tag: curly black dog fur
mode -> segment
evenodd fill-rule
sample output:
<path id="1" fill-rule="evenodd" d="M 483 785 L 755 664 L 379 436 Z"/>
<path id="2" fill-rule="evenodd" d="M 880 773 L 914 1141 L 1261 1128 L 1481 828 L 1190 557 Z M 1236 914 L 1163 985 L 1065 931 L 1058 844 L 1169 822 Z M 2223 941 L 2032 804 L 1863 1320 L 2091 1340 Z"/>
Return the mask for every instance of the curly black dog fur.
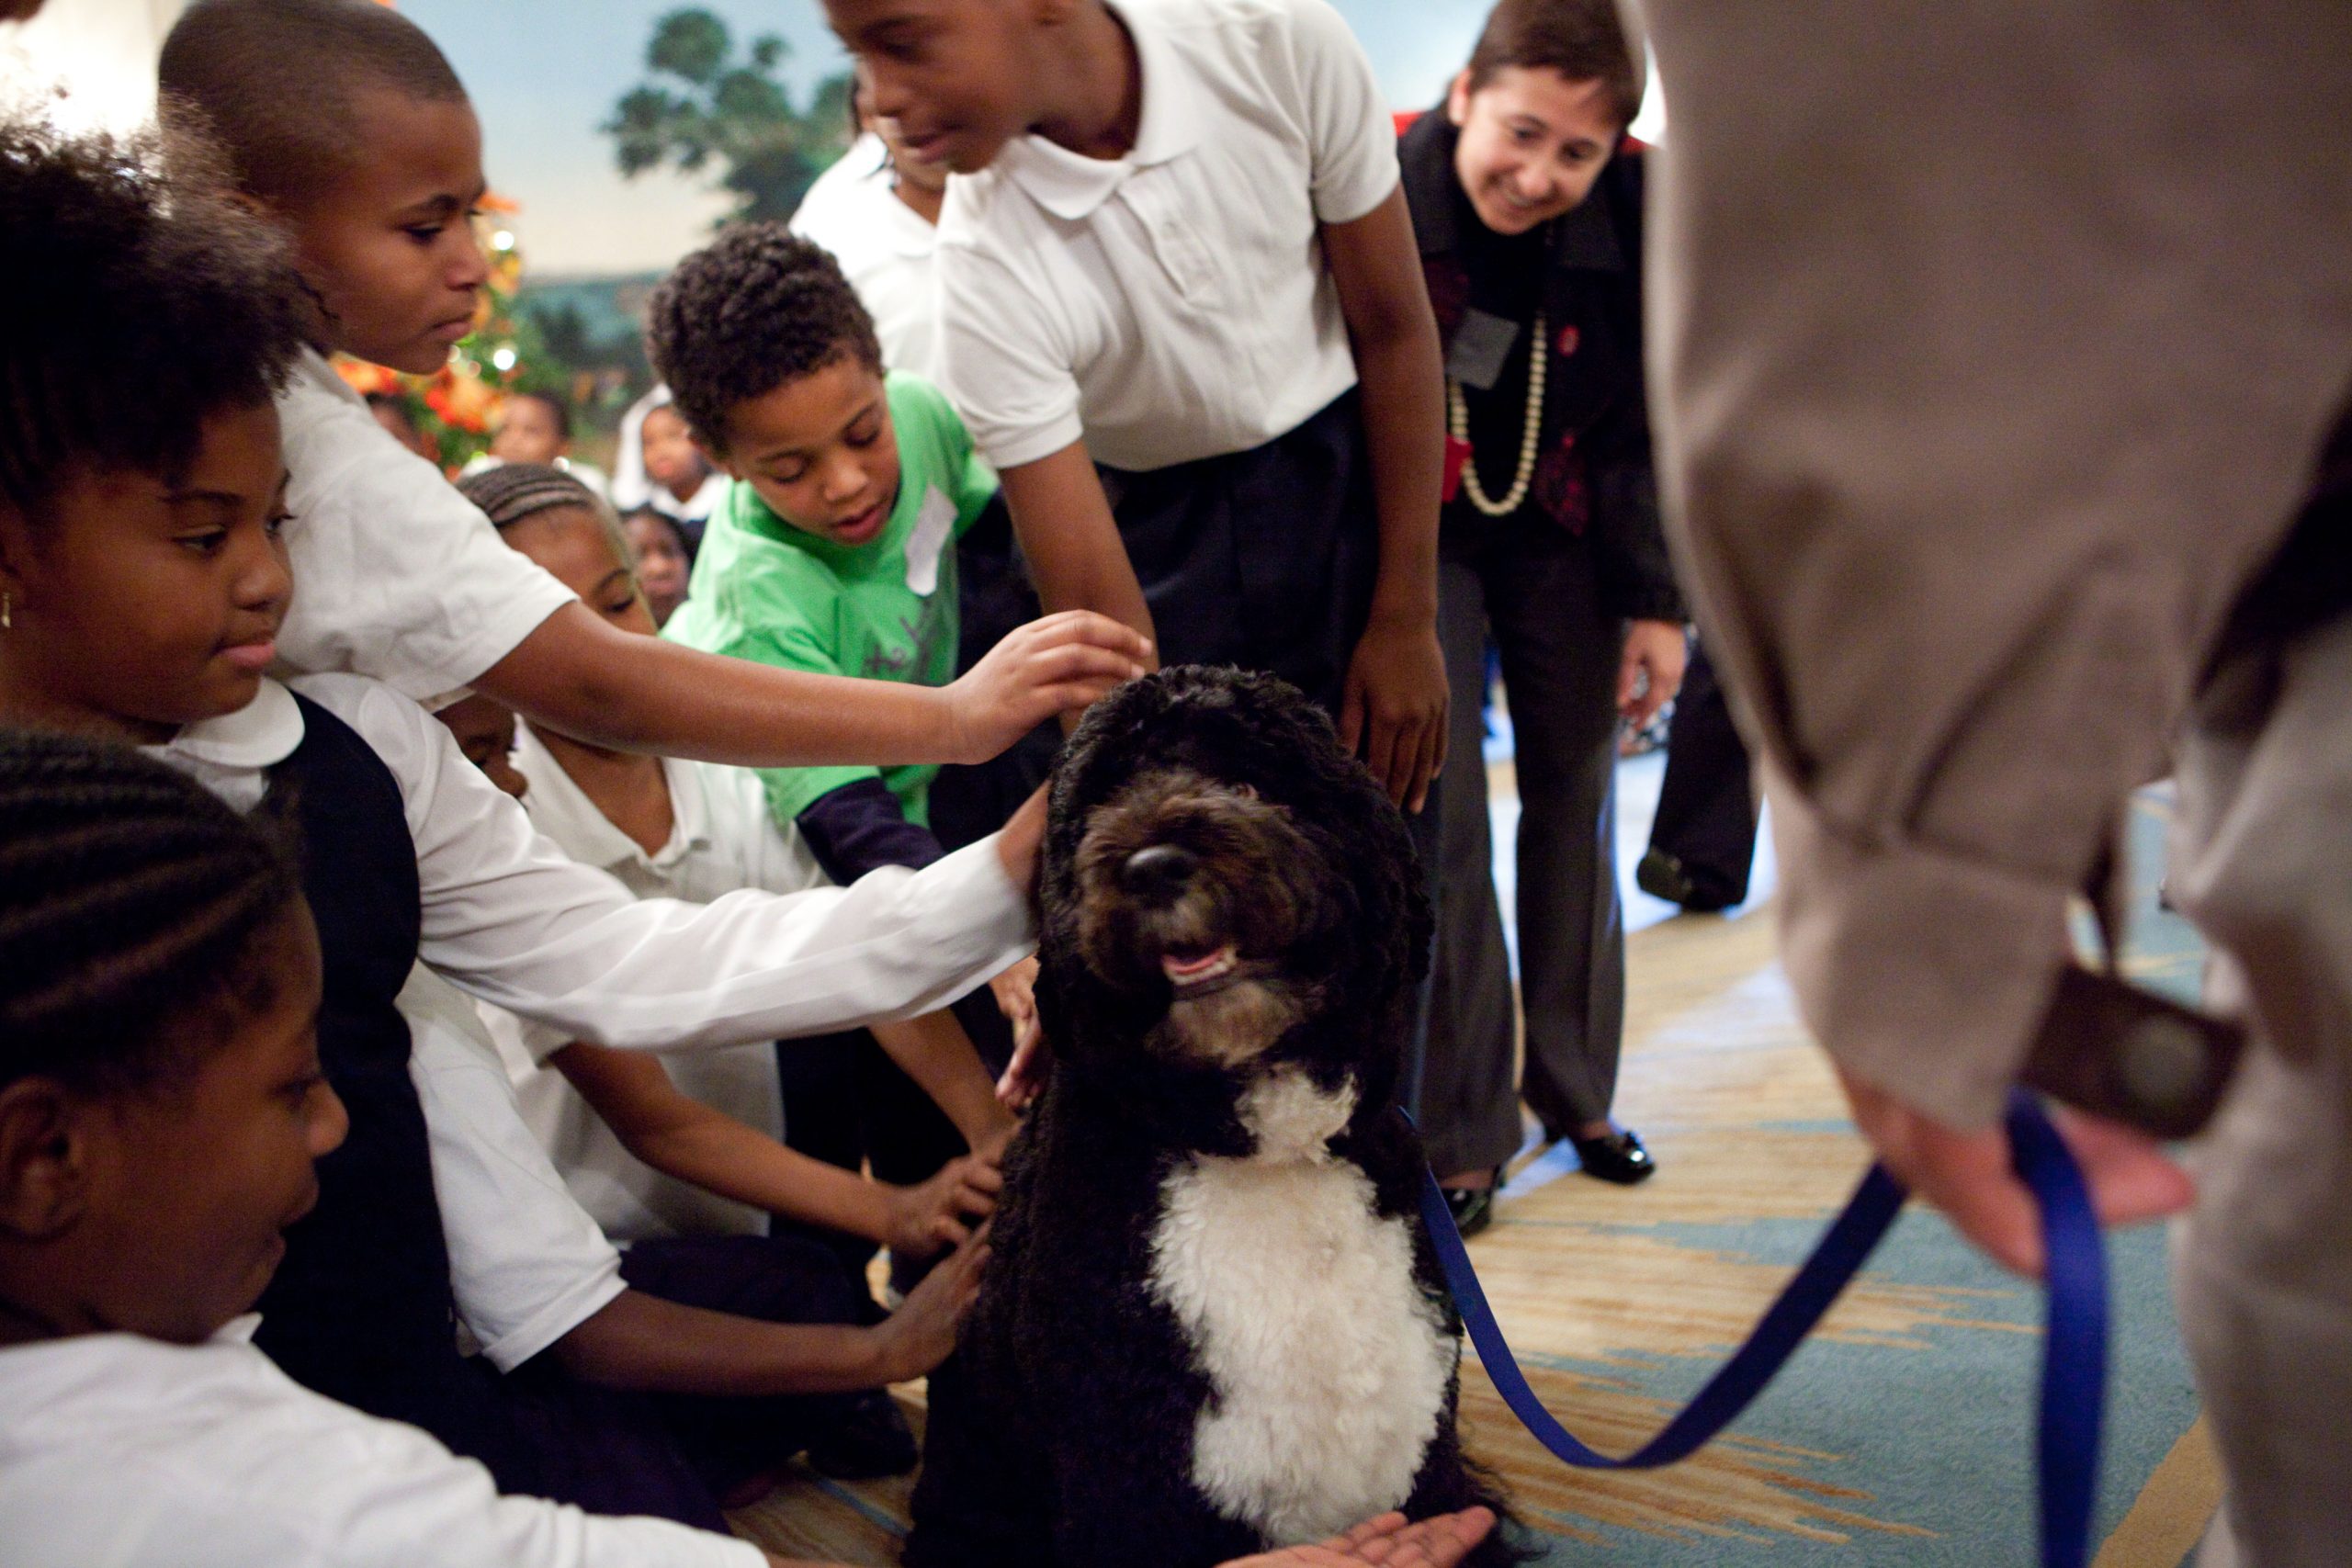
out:
<path id="1" fill-rule="evenodd" d="M 1431 919 L 1402 818 L 1300 693 L 1270 677 L 1188 666 L 1128 684 L 1091 710 L 1056 771 L 1041 873 L 1040 1012 L 1057 1057 L 1048 1087 L 1010 1154 L 988 1276 L 953 1358 L 932 1380 L 930 1430 L 905 1561 L 915 1568 L 1193 1568 L 1328 1534 L 1390 1506 L 1420 1517 L 1499 1498 L 1462 1456 L 1454 1422 L 1460 1329 L 1416 1212 L 1422 1152 L 1394 1100 Z M 1510 1562 L 1498 1533 L 1471 1561 Z"/>

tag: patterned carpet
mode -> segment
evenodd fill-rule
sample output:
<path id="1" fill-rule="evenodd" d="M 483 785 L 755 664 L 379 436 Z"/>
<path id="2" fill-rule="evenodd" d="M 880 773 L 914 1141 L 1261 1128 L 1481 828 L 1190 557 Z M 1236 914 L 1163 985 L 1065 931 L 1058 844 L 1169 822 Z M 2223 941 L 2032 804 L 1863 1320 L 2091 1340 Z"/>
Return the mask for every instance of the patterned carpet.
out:
<path id="1" fill-rule="evenodd" d="M 1658 1154 L 1661 1175 L 1629 1191 L 1575 1176 L 1572 1155 L 1533 1157 L 1514 1172 L 1494 1227 L 1472 1247 L 1482 1279 L 1535 1390 L 1570 1427 L 1606 1450 L 1624 1451 L 1656 1430 L 1742 1337 L 1849 1194 L 1865 1162 L 1822 1058 L 1804 1037 L 1776 961 L 1769 909 L 1731 918 L 1685 918 L 1649 924 L 1631 935 L 1627 1055 L 1618 1109 Z M 2023 1565 L 2034 1561 L 2030 1416 L 2039 1351 L 2039 1295 L 1978 1260 L 1935 1214 L 1914 1209 L 1792 1366 L 1726 1438 L 1668 1471 L 1605 1475 L 1564 1469 L 1520 1430 L 1475 1365 L 1464 1372 L 1464 1420 L 1474 1451 L 1502 1474 L 1547 1565 Z M 2163 1234 L 2146 1229 L 2116 1238 L 2110 1249 L 2117 1317 L 2098 1568 L 2178 1568 L 2211 1516 L 2219 1488 L 2166 1298 Z M 802 1475 L 735 1518 L 741 1531 L 775 1550 L 859 1564 L 889 1564 L 905 1517 L 906 1483 L 848 1486 Z M 2181 990 L 2194 980 L 2196 948 L 2179 921 L 2143 918 L 2131 967 L 2154 983 Z M 1641 797 L 1656 774 L 1629 768 L 1627 839 L 1645 830 Z M 2164 800 L 2142 803 L 2143 844 L 2158 840 Z M 1629 904 L 1629 923 L 1657 917 L 1645 901 Z M 920 1386 L 900 1393 L 919 1418 Z"/>

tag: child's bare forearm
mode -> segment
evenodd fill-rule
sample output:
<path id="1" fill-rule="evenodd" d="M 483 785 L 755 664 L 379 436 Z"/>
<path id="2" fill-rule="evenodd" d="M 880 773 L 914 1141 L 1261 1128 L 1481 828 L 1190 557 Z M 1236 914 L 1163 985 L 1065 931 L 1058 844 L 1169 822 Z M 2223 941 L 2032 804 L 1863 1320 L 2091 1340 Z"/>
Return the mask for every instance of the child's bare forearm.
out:
<path id="1" fill-rule="evenodd" d="M 1379 531 L 1379 565 L 1371 614 L 1373 620 L 1434 627 L 1437 606 L 1438 542 L 1443 459 L 1442 440 L 1399 437 L 1396 433 L 1442 429 L 1442 374 L 1433 328 L 1423 344 L 1407 339 L 1359 348 L 1363 418 L 1374 437 L 1369 444 Z"/>
<path id="2" fill-rule="evenodd" d="M 886 1190 L 849 1171 L 799 1153 L 741 1122 L 714 1111 L 709 1122 L 668 1132 L 629 1149 L 639 1159 L 673 1178 L 772 1213 L 888 1243 L 890 1218 Z"/>
<path id="3" fill-rule="evenodd" d="M 1093 465 L 1081 444 L 1075 444 L 1043 458 L 1004 470 L 1001 480 L 1008 508 L 1044 606 L 1049 611 L 1086 609 L 1118 620 L 1148 638 L 1154 635 L 1151 616 Z"/>
<path id="4" fill-rule="evenodd" d="M 1357 367 L 1379 525 L 1379 574 L 1373 611 L 1374 621 L 1434 625 L 1438 529 L 1443 470 L 1443 372 L 1438 335 L 1407 207 L 1400 189 L 1365 217 L 1324 230 L 1325 254 L 1340 295 Z"/>
<path id="5" fill-rule="evenodd" d="M 1147 639 L 1102 615 L 1077 615 L 1042 619 L 1010 634 L 970 671 L 947 687 L 813 674 L 709 654 L 616 629 L 579 604 L 560 608 L 474 682 L 479 689 L 545 727 L 587 742 L 624 750 L 754 767 L 983 761 L 1045 719 L 1083 707 L 1102 691 L 1142 671 L 1150 654 Z"/>
<path id="6" fill-rule="evenodd" d="M 611 628 L 581 604 L 561 609 L 476 681 L 477 688 L 531 719 L 590 744 L 752 767 L 865 763 L 886 765 L 949 760 L 956 742 L 946 700 L 941 688 L 805 673 L 710 654 Z"/>
<path id="7" fill-rule="evenodd" d="M 587 1381 L 628 1391 L 749 1395 L 845 1393 L 875 1388 L 907 1373 L 890 1364 L 887 1341 L 872 1330 L 841 1325 L 781 1324 L 686 1306 L 629 1289 L 565 1335 L 550 1348 L 565 1370 Z"/>
<path id="8" fill-rule="evenodd" d="M 1012 1117 L 996 1098 L 994 1083 L 967 1032 L 951 1012 L 940 1011 L 897 1022 L 873 1025 L 871 1032 L 887 1055 L 914 1081 L 950 1120 L 972 1148 L 978 1149 L 1011 1126 Z"/>
<path id="9" fill-rule="evenodd" d="M 680 1091 L 661 1061 L 644 1055 L 575 1042 L 549 1058 L 637 1159 L 667 1176 L 766 1212 L 887 1243 L 890 1214 L 886 1190 L 847 1171 L 800 1154 L 761 1131 Z"/>

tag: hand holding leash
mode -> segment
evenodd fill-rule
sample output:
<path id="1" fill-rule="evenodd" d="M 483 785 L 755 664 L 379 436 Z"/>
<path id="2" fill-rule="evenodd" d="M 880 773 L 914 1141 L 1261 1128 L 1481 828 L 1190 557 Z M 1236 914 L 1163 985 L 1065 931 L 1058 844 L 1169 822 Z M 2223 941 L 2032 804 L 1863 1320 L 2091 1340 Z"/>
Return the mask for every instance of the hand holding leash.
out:
<path id="1" fill-rule="evenodd" d="M 1857 1126 L 1890 1172 L 1908 1190 L 1940 1209 L 1965 1236 L 2001 1265 L 2021 1275 L 2038 1279 L 2045 1272 L 2042 1224 L 2034 1196 L 2016 1170 L 2009 1134 L 2004 1125 L 1966 1131 L 1947 1126 L 1841 1067 L 1839 1077 Z M 2081 1169 L 2098 1221 L 2105 1225 L 2128 1224 L 2165 1217 L 2187 1209 L 2195 1195 L 2189 1178 L 2150 1136 L 2116 1122 L 2056 1106 L 2052 1120 Z"/>
<path id="2" fill-rule="evenodd" d="M 2105 1403 L 2108 1317 L 2105 1252 L 2090 1194 L 2069 1146 L 2033 1096 L 2020 1089 L 2011 1094 L 2003 1141 L 2039 1212 L 2040 1255 L 2049 1288 L 2037 1454 L 2044 1568 L 2080 1568 L 2086 1562 Z M 1695 1452 L 1741 1414 L 1781 1369 L 1860 1269 L 1901 1212 L 1907 1194 L 1884 1165 L 1874 1165 L 1849 1202 L 1745 1343 L 1662 1431 L 1633 1454 L 1613 1458 L 1589 1448 L 1561 1425 L 1537 1399 L 1504 1340 L 1433 1174 L 1425 1174 L 1421 1201 L 1423 1221 L 1479 1359 L 1511 1413 L 1555 1456 L 1578 1469 L 1647 1469 L 1671 1464 Z"/>

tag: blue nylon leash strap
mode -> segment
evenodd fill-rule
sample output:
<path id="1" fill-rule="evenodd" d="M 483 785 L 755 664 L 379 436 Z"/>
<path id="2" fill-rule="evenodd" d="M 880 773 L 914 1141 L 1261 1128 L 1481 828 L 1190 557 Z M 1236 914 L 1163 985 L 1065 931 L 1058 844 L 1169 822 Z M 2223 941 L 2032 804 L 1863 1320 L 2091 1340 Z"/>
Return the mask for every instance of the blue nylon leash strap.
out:
<path id="1" fill-rule="evenodd" d="M 1646 1470 L 1687 1458 L 1736 1418 L 1780 1371 L 1848 1284 L 1898 1216 L 1908 1195 L 1883 1168 L 1874 1165 L 1831 1228 L 1734 1356 L 1652 1440 L 1623 1458 L 1603 1455 L 1572 1435 L 1544 1407 L 1523 1377 L 1487 1303 L 1434 1174 L 1424 1174 L 1421 1213 L 1471 1341 L 1499 1394 L 1528 1431 L 1562 1461 L 1578 1468 Z M 2041 1215 L 2047 1257 L 2048 1303 L 2038 1436 L 2042 1560 L 2047 1568 L 2083 1568 L 2097 1482 L 2107 1366 L 2107 1291 L 2104 1250 L 2086 1185 L 2064 1144 L 2032 1096 L 2014 1092 L 2006 1118 L 2018 1171 L 2034 1195 Z"/>

